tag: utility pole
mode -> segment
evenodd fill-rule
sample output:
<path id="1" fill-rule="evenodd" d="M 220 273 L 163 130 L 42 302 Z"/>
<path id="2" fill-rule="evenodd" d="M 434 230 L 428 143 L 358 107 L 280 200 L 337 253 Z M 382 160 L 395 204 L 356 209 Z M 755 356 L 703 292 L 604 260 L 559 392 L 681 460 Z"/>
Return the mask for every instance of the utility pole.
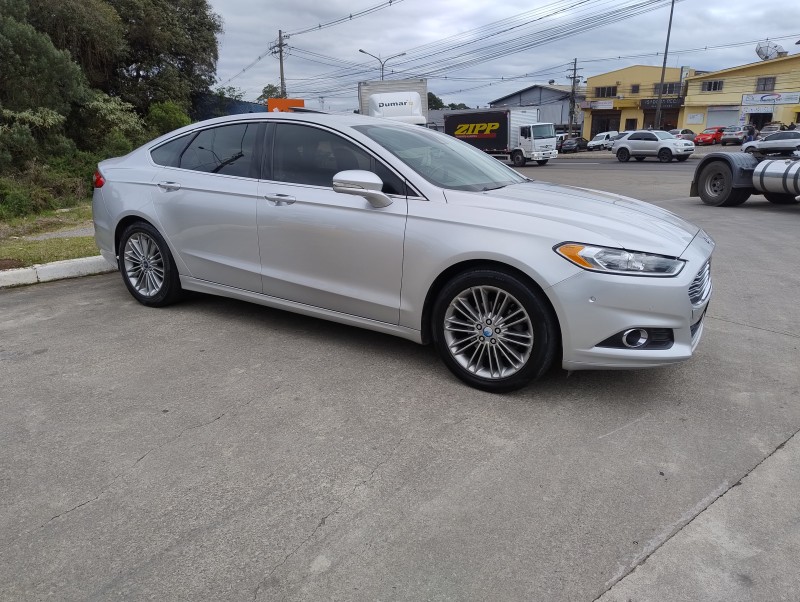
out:
<path id="1" fill-rule="evenodd" d="M 569 118 L 568 135 L 571 136 L 575 116 L 577 84 L 581 77 L 577 75 L 578 68 L 577 67 L 577 58 L 573 59 L 572 75 L 567 75 L 567 78 L 571 80 L 571 86 L 569 110 Z"/>
<path id="2" fill-rule="evenodd" d="M 277 54 L 279 59 L 280 79 L 280 98 L 287 98 L 284 70 L 284 49 L 287 45 L 284 41 L 290 37 L 284 35 L 280 29 L 279 32 L 278 42 L 269 47 L 273 55 Z"/>
<path id="3" fill-rule="evenodd" d="M 668 57 L 668 52 L 675 0 L 672 0 L 667 35 L 659 88 L 656 107 L 655 121 L 654 128 L 657 129 L 661 129 L 661 115 L 662 99 L 665 75 L 665 71 Z"/>

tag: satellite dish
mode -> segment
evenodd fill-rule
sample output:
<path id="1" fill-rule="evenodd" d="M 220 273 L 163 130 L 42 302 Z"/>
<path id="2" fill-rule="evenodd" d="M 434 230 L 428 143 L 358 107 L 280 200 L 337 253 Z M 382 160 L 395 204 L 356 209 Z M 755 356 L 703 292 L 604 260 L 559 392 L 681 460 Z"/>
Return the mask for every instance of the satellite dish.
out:
<path id="1" fill-rule="evenodd" d="M 763 60 L 770 60 L 778 57 L 779 56 L 785 56 L 786 52 L 783 47 L 768 40 L 757 43 L 756 50 L 756 54 Z"/>

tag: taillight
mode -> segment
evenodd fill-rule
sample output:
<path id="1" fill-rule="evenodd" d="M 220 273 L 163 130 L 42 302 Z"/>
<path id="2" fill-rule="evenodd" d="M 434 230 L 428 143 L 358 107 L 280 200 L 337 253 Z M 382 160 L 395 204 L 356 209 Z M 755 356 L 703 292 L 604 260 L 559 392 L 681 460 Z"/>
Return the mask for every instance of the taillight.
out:
<path id="1" fill-rule="evenodd" d="M 100 188 L 104 185 L 105 181 L 105 180 L 99 171 L 100 170 L 96 170 L 94 174 L 93 182 L 94 186 L 94 188 Z"/>

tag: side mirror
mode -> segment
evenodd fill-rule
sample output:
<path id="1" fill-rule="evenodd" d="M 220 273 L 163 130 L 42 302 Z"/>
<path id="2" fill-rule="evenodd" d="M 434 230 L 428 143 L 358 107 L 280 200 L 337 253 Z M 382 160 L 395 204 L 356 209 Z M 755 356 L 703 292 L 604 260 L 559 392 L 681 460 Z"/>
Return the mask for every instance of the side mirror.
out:
<path id="1" fill-rule="evenodd" d="M 392 204 L 392 199 L 382 192 L 383 182 L 377 175 L 371 172 L 362 170 L 348 170 L 334 174 L 332 182 L 333 190 L 339 193 L 360 196 L 366 199 L 373 207 L 380 208 L 386 207 Z"/>

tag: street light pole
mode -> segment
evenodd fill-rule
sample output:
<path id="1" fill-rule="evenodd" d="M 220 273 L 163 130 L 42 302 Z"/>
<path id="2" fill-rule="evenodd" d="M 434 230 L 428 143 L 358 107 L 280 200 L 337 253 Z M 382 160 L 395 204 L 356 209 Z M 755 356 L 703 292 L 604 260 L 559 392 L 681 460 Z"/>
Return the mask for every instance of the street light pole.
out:
<path id="1" fill-rule="evenodd" d="M 675 0 L 672 0 L 671 5 L 669 21 L 665 49 L 658 94 L 657 101 L 654 127 L 657 129 L 661 129 L 660 121 L 661 119 L 663 90 L 668 53 L 671 30 Z"/>
<path id="2" fill-rule="evenodd" d="M 384 67 L 387 62 L 392 59 L 403 56 L 406 54 L 405 52 L 391 56 L 383 60 L 379 57 L 372 54 L 362 49 L 358 51 L 374 58 L 379 61 L 381 68 L 381 80 L 384 80 Z"/>

